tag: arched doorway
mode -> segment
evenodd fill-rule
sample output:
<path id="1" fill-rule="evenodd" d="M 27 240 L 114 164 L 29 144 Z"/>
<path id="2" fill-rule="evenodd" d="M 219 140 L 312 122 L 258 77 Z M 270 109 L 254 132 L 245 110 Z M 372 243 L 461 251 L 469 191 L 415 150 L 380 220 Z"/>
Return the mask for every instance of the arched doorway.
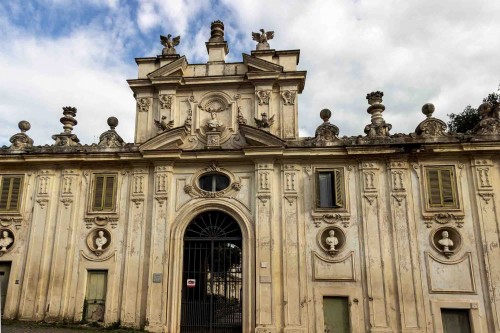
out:
<path id="1" fill-rule="evenodd" d="M 189 333 L 208 332 L 217 333 L 242 332 L 242 234 L 238 223 L 229 215 L 220 211 L 209 211 L 197 215 L 187 227 L 184 236 L 184 248 L 182 282 L 181 319 L 181 333 Z"/>

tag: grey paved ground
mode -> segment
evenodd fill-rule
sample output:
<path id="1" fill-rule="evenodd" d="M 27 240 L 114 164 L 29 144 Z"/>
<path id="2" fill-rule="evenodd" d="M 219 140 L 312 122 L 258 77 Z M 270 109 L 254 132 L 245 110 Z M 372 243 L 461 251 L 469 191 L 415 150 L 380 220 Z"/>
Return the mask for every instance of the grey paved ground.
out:
<path id="1" fill-rule="evenodd" d="M 83 333 L 99 332 L 103 333 L 107 332 L 112 333 L 118 332 L 129 333 L 138 332 L 140 331 L 117 329 L 118 330 L 113 330 L 101 328 L 95 328 L 78 326 L 62 328 L 63 327 L 56 327 L 48 325 L 34 323 L 18 322 L 2 322 L 2 333 L 72 333 L 85 332 Z"/>

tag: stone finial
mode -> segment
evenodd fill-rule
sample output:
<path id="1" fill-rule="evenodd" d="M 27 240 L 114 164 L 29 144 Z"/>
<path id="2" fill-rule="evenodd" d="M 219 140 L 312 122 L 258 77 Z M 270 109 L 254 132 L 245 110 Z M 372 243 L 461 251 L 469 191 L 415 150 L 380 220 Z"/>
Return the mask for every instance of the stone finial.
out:
<path id="1" fill-rule="evenodd" d="M 369 105 L 380 104 L 381 106 L 382 100 L 383 102 L 382 98 L 384 94 L 380 91 L 375 91 L 377 92 L 372 92 L 367 94 L 366 98 L 368 101 L 368 103 Z M 384 108 L 385 110 L 385 107 Z"/>
<path id="2" fill-rule="evenodd" d="M 100 135 L 99 140 L 98 146 L 109 148 L 113 148 L 122 147 L 125 145 L 124 141 L 118 134 L 115 129 L 118 125 L 119 121 L 116 117 L 112 116 L 107 119 L 107 123 L 110 128 L 109 130 L 105 132 Z"/>
<path id="3" fill-rule="evenodd" d="M 474 134 L 485 135 L 500 135 L 500 104 L 493 105 L 489 102 L 485 102 L 479 106 L 478 111 L 481 118 L 479 122 L 472 131 Z"/>
<path id="4" fill-rule="evenodd" d="M 209 42 L 224 42 L 224 24 L 221 20 L 217 20 L 211 23 L 211 36 L 209 40 Z"/>
<path id="5" fill-rule="evenodd" d="M 252 39 L 257 42 L 256 50 L 266 50 L 270 49 L 270 44 L 269 46 L 268 40 L 273 39 L 274 37 L 274 31 L 269 31 L 267 32 L 263 29 L 259 29 L 260 33 L 256 32 L 252 32 Z"/>
<path id="6" fill-rule="evenodd" d="M 431 137 L 446 136 L 446 132 L 447 126 L 445 122 L 439 119 L 432 117 L 432 115 L 435 110 L 434 104 L 427 103 L 422 106 L 422 112 L 427 118 L 419 124 L 415 130 L 415 133 L 420 136 L 427 137 Z"/>
<path id="7" fill-rule="evenodd" d="M 168 33 L 167 37 L 160 35 L 160 39 L 161 43 L 164 47 L 162 51 L 162 56 L 169 55 L 175 55 L 176 51 L 175 46 L 179 45 L 180 41 L 180 36 L 174 37 L 172 40 L 172 35 Z"/>
<path id="8" fill-rule="evenodd" d="M 33 140 L 26 134 L 25 133 L 30 130 L 31 126 L 29 122 L 25 120 L 23 120 L 18 123 L 18 128 L 19 128 L 21 132 L 16 134 L 11 137 L 9 141 L 12 143 L 9 149 L 15 151 L 20 151 L 30 149 L 33 147 Z"/>
<path id="9" fill-rule="evenodd" d="M 56 141 L 54 145 L 57 146 L 80 146 L 78 137 L 74 134 L 72 134 L 73 127 L 78 124 L 75 118 L 77 111 L 76 107 L 67 106 L 63 108 L 63 117 L 60 118 L 60 121 L 63 125 L 63 132 L 52 136 L 52 139 Z"/>
<path id="10" fill-rule="evenodd" d="M 110 130 L 115 130 L 115 129 L 118 125 L 119 122 L 117 118 L 113 116 L 107 119 L 107 123 L 110 128 Z"/>
<path id="11" fill-rule="evenodd" d="M 338 140 L 339 131 L 338 127 L 330 123 L 329 120 L 332 116 L 332 112 L 328 109 L 324 109 L 320 111 L 320 116 L 324 123 L 317 127 L 313 141 L 314 145 L 319 146 L 328 146 L 332 143 Z"/>
<path id="12" fill-rule="evenodd" d="M 427 103 L 422 106 L 422 112 L 427 118 L 431 118 L 435 110 L 435 106 L 431 103 Z"/>
<path id="13" fill-rule="evenodd" d="M 389 136 L 389 132 L 392 127 L 392 125 L 385 122 L 382 116 L 382 112 L 385 110 L 385 106 L 382 103 L 383 92 L 377 91 L 366 94 L 368 95 L 366 97 L 370 106 L 368 107 L 367 111 L 371 116 L 371 123 L 365 127 L 364 131 L 369 138 L 383 138 Z"/>
<path id="14" fill-rule="evenodd" d="M 224 25 L 222 21 L 218 20 L 211 23 L 211 36 L 206 44 L 207 50 L 209 56 L 208 63 L 220 63 L 225 62 L 225 56 L 228 54 L 229 50 L 227 43 L 224 39 Z"/>
<path id="15" fill-rule="evenodd" d="M 60 118 L 60 121 L 63 125 L 64 133 L 71 133 L 73 129 L 73 127 L 77 125 L 77 121 L 73 118 L 76 116 L 77 109 L 75 107 L 65 106 L 67 107 L 63 107 L 63 117 Z"/>

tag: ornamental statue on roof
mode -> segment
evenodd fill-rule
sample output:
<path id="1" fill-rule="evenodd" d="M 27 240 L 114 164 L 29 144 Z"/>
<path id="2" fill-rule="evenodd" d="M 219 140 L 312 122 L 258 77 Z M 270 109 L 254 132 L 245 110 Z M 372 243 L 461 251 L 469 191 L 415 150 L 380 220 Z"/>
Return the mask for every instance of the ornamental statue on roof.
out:
<path id="1" fill-rule="evenodd" d="M 273 39 L 274 35 L 274 31 L 270 31 L 266 32 L 265 31 L 264 29 L 260 29 L 260 33 L 256 32 L 252 32 L 252 36 L 253 40 L 258 42 L 257 47 L 256 45 L 256 50 L 266 50 L 271 49 L 269 45 L 268 40 Z"/>
<path id="2" fill-rule="evenodd" d="M 162 55 L 172 55 L 176 54 L 175 46 L 179 45 L 180 41 L 180 36 L 178 36 L 172 39 L 172 35 L 168 33 L 167 37 L 160 35 L 160 39 L 161 43 L 164 47 L 162 51 Z"/>

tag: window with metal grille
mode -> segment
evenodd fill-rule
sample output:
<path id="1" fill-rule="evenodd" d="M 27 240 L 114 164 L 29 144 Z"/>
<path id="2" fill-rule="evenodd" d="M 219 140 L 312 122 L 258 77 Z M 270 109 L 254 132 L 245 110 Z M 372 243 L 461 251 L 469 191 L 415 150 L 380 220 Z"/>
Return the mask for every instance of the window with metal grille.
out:
<path id="1" fill-rule="evenodd" d="M 230 184 L 230 178 L 225 175 L 221 173 L 210 173 L 202 175 L 199 179 L 199 186 L 202 190 L 210 192 L 215 192 L 223 190 L 227 188 Z"/>
<path id="2" fill-rule="evenodd" d="M 426 170 L 427 192 L 428 197 L 427 199 L 430 207 L 439 207 L 456 208 L 458 207 L 458 203 L 456 191 L 456 185 L 454 167 L 452 166 L 441 166 L 439 167 L 427 167 Z"/>
<path id="3" fill-rule="evenodd" d="M 94 181 L 92 209 L 94 211 L 114 211 L 115 207 L 116 187 L 116 175 L 110 174 L 98 174 L 94 176 Z"/>
<path id="4" fill-rule="evenodd" d="M 341 169 L 337 169 L 329 171 L 323 171 L 317 172 L 317 208 L 339 208 L 344 207 L 344 182 L 343 173 Z"/>
<path id="5" fill-rule="evenodd" d="M 20 207 L 21 193 L 22 182 L 23 176 L 14 175 L 10 176 L 1 176 L 0 201 L 0 212 L 15 212 L 19 211 Z"/>

